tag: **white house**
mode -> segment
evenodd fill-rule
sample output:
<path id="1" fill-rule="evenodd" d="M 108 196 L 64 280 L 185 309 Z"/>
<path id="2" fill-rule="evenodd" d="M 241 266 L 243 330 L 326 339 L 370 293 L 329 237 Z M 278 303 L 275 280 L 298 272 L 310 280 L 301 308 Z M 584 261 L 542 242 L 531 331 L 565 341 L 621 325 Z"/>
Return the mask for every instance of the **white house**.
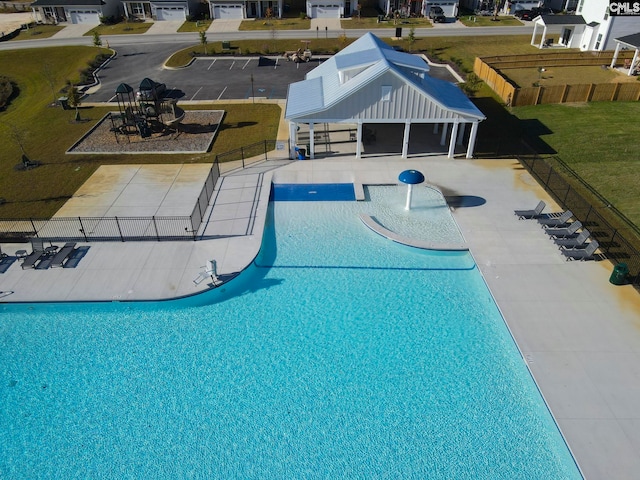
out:
<path id="1" fill-rule="evenodd" d="M 188 15 L 193 15 L 197 14 L 200 3 L 198 0 L 121 0 L 124 8 L 125 17 L 142 20 L 169 21 L 167 20 L 181 21 L 185 21 Z"/>
<path id="2" fill-rule="evenodd" d="M 282 18 L 283 3 L 282 0 L 270 1 L 272 0 L 243 0 L 239 1 L 209 0 L 210 16 L 213 19 L 235 19 L 258 18 L 265 18 L 269 9 L 271 9 L 271 16 L 275 18 Z"/>
<path id="3" fill-rule="evenodd" d="M 310 18 L 338 18 L 349 17 L 357 11 L 358 0 L 306 0 L 306 15 Z"/>
<path id="4" fill-rule="evenodd" d="M 285 113 L 290 129 L 290 149 L 293 157 L 298 127 L 302 124 L 309 125 L 309 156 L 315 158 L 314 129 L 317 124 L 343 124 L 355 125 L 356 158 L 361 158 L 364 133 L 377 124 L 394 124 L 403 126 L 401 156 L 407 158 L 413 127 L 421 129 L 417 136 L 424 133 L 425 124 L 430 124 L 429 134 L 436 134 L 442 146 L 447 146 L 448 156 L 453 157 L 456 145 L 462 144 L 466 127 L 468 134 L 466 156 L 472 158 L 479 123 L 486 117 L 455 84 L 429 76 L 429 65 L 421 57 L 395 50 L 372 34 L 367 33 L 307 74 L 305 80 L 289 85 Z"/>
<path id="5" fill-rule="evenodd" d="M 615 38 L 623 37 L 640 32 L 640 16 L 617 16 L 611 14 L 609 0 L 579 0 L 575 15 L 543 15 L 534 19 L 534 30 L 531 41 L 531 45 L 537 45 L 541 48 L 545 47 L 548 37 L 555 36 L 553 43 L 570 48 L 578 48 L 583 51 L 597 51 L 612 50 L 616 48 Z M 541 34 L 540 41 L 536 38 Z"/>
<path id="6" fill-rule="evenodd" d="M 54 24 L 60 23 L 83 24 L 100 24 L 100 17 L 111 17 L 118 18 L 121 14 L 121 5 L 120 0 L 37 0 L 31 4 L 35 20 L 43 23 Z"/>

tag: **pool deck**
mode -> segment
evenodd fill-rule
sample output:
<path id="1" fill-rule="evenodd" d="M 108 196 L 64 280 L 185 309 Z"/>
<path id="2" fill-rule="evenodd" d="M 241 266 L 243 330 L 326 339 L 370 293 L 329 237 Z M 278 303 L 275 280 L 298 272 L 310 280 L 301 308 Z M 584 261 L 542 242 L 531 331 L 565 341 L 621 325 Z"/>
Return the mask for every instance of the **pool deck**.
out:
<path id="1" fill-rule="evenodd" d="M 17 261 L 0 277 L 0 307 L 2 302 L 155 300 L 193 294 L 210 287 L 205 281 L 196 287 L 193 282 L 205 260 L 216 259 L 221 280 L 229 280 L 250 264 L 259 250 L 271 183 L 331 183 L 394 184 L 401 170 L 416 169 L 424 173 L 428 182 L 440 188 L 447 196 L 464 196 L 471 201 L 451 210 L 468 245 L 576 459 L 586 479 L 637 479 L 640 465 L 640 295 L 631 286 L 615 286 L 607 282 L 613 267 L 609 261 L 566 262 L 556 247 L 534 220 L 518 220 L 512 210 L 533 208 L 541 198 L 548 204 L 547 210 L 561 210 L 515 160 L 452 160 L 439 156 L 402 159 L 389 155 L 358 160 L 350 153 L 321 160 L 268 162 L 223 176 L 211 203 L 203 241 L 163 242 L 87 243 L 88 251 L 75 268 L 22 271 Z M 2 243 L 2 251 L 10 255 L 29 246 Z"/>

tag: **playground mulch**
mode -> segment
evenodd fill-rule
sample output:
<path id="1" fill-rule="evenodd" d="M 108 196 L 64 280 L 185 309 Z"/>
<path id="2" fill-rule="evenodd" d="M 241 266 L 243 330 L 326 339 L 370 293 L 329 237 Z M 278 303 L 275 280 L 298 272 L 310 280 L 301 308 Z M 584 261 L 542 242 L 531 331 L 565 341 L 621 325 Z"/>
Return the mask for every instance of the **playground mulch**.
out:
<path id="1" fill-rule="evenodd" d="M 135 131 L 129 134 L 115 133 L 112 128 L 112 123 L 108 115 L 102 118 L 97 125 L 93 128 L 69 149 L 66 153 L 84 153 L 103 154 L 126 153 L 136 154 L 163 153 L 204 153 L 209 150 L 223 119 L 224 111 L 198 111 L 188 110 L 182 122 L 178 125 L 167 128 L 158 125 L 159 131 L 152 133 L 151 137 L 143 138 Z"/>

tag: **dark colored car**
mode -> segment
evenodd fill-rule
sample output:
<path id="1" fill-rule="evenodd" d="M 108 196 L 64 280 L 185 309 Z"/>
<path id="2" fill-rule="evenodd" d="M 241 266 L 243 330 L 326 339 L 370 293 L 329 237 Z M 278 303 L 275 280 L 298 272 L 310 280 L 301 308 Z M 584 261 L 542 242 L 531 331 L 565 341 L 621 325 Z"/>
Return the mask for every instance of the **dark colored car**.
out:
<path id="1" fill-rule="evenodd" d="M 528 21 L 532 20 L 533 16 L 532 15 L 532 10 L 525 9 L 521 9 L 514 12 L 513 16 L 522 20 L 526 20 Z"/>
<path id="2" fill-rule="evenodd" d="M 446 17 L 442 8 L 438 6 L 432 6 L 429 12 L 429 18 L 435 23 L 446 23 Z"/>

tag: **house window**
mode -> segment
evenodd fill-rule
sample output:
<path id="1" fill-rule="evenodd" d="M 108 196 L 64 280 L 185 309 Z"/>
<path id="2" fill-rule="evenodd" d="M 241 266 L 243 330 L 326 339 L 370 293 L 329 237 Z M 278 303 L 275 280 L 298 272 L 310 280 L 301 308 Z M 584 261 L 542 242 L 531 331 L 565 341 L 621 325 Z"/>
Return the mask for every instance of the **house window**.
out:
<path id="1" fill-rule="evenodd" d="M 604 20 L 605 22 L 608 18 L 609 14 L 609 6 L 607 6 L 604 16 Z"/>
<path id="2" fill-rule="evenodd" d="M 142 3 L 132 3 L 131 6 L 131 10 L 134 15 L 144 15 L 144 11 Z"/>
<path id="3" fill-rule="evenodd" d="M 583 6 L 584 2 L 584 0 L 580 0 L 579 3 L 577 10 L 577 13 L 581 13 L 582 11 Z"/>
<path id="4" fill-rule="evenodd" d="M 381 88 L 382 97 L 382 101 L 390 101 L 391 99 L 391 95 L 392 87 L 390 86 L 382 86 Z"/>
<path id="5" fill-rule="evenodd" d="M 595 50 L 599 50 L 600 45 L 602 38 L 603 35 L 602 34 L 598 34 L 597 39 L 595 45 Z"/>

